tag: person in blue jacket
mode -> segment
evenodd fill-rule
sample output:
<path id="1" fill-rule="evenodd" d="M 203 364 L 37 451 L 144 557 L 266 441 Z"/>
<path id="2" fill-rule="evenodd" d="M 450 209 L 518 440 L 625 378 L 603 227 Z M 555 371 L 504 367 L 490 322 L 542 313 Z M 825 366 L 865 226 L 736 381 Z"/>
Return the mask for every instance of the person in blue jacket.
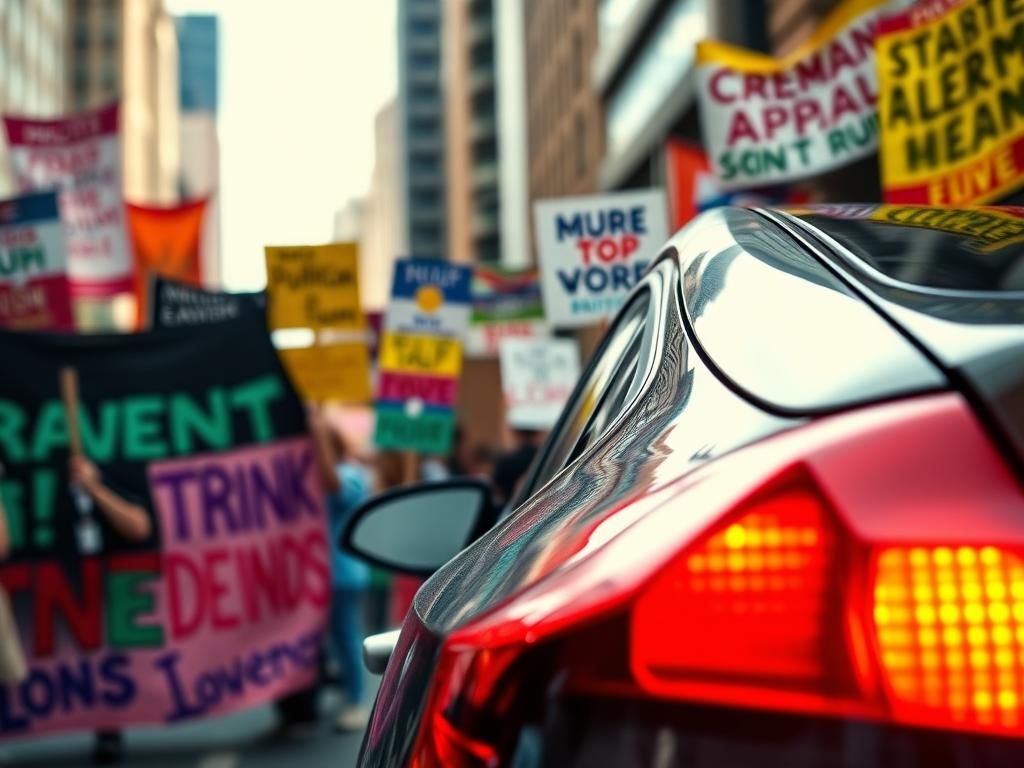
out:
<path id="1" fill-rule="evenodd" d="M 362 662 L 362 644 L 364 633 L 362 622 L 362 602 L 369 580 L 368 565 L 340 548 L 337 543 L 354 511 L 371 493 L 371 485 L 368 470 L 353 460 L 342 436 L 328 425 L 322 413 L 316 408 L 310 411 L 310 430 L 316 446 L 317 465 L 326 494 L 330 541 L 334 544 L 332 560 L 332 598 L 328 632 L 328 637 L 341 671 L 342 685 L 345 701 L 337 716 L 336 728 L 341 731 L 361 731 L 368 719 L 368 710 L 365 705 L 365 683 Z"/>

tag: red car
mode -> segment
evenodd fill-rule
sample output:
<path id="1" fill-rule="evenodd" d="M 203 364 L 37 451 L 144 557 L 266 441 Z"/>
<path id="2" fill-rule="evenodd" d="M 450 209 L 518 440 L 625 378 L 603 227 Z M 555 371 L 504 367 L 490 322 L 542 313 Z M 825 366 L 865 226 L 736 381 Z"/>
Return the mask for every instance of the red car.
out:
<path id="1" fill-rule="evenodd" d="M 345 544 L 365 557 L 406 573 L 433 573 L 418 594 L 399 634 L 368 639 L 367 660 L 380 669 L 390 655 L 360 759 L 361 766 L 632 766 L 945 767 L 1024 766 L 1024 209 L 947 210 L 888 206 L 838 207 L 790 212 L 722 208 L 704 215 L 674 237 L 615 319 L 507 514 L 498 523 L 484 487 L 462 479 L 403 491 L 370 501 L 353 519 Z"/>

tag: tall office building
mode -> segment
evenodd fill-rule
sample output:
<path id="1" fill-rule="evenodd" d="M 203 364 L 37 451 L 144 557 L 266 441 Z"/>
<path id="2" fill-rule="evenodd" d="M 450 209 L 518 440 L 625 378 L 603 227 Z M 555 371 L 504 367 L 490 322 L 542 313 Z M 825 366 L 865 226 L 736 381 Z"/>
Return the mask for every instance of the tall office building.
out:
<path id="1" fill-rule="evenodd" d="M 445 110 L 445 144 L 449 257 L 454 261 L 496 264 L 501 259 L 496 58 L 494 0 L 443 0 L 443 87 Z"/>
<path id="2" fill-rule="evenodd" d="M 385 309 L 390 295 L 393 265 L 396 258 L 411 252 L 403 227 L 406 186 L 403 181 L 402 159 L 405 155 L 400 135 L 397 103 L 393 99 L 377 113 L 375 120 L 375 148 L 374 163 L 369 190 L 363 202 L 361 214 L 360 261 L 360 285 L 362 305 L 365 309 L 379 311 Z"/>
<path id="3" fill-rule="evenodd" d="M 133 201 L 156 204 L 170 204 L 177 200 L 180 157 L 177 39 L 172 19 L 165 11 L 163 0 L 63 0 L 68 13 L 65 62 L 69 91 L 66 106 L 68 111 L 82 111 L 120 100 L 124 161 L 124 186 L 126 197 Z"/>
<path id="4" fill-rule="evenodd" d="M 67 96 L 65 60 L 67 29 L 66 0 L 4 0 L 0 5 L 0 112 L 43 117 L 59 116 L 65 109 Z M 0 130 L 0 196 L 8 196 L 15 193 L 13 179 L 10 175 L 5 143 Z"/>
<path id="5" fill-rule="evenodd" d="M 217 118 L 219 102 L 219 32 L 218 17 L 211 15 L 187 15 L 176 18 L 178 46 L 179 95 L 181 154 L 179 189 L 182 199 L 208 198 L 204 224 L 203 243 L 203 271 L 205 282 L 212 284 L 220 284 L 220 168 Z"/>
<path id="6" fill-rule="evenodd" d="M 444 134 L 443 98 L 441 88 L 441 0 L 398 0 L 398 56 L 400 143 L 403 149 L 403 171 L 405 223 L 404 228 L 411 254 L 427 258 L 446 258 L 446 240 Z"/>
<path id="7" fill-rule="evenodd" d="M 526 4 L 525 20 L 529 153 L 529 178 L 531 199 L 586 194 L 596 191 L 605 133 L 600 100 L 591 78 L 591 67 L 598 45 L 598 0 L 577 0 L 577 2 L 534 2 Z"/>

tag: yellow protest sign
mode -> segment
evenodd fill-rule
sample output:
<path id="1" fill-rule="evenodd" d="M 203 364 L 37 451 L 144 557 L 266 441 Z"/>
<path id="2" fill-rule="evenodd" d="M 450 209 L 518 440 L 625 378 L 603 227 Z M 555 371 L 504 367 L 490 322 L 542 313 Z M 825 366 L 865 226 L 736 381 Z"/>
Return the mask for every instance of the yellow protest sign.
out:
<path id="1" fill-rule="evenodd" d="M 268 288 L 268 324 L 271 329 L 298 328 L 322 329 L 327 328 L 361 328 L 364 323 L 359 303 L 358 278 L 358 246 L 354 243 L 337 243 L 328 245 L 272 247 L 265 247 Z"/>
<path id="2" fill-rule="evenodd" d="M 306 401 L 317 402 L 333 401 L 352 404 L 363 404 L 371 401 L 369 356 L 366 344 L 362 342 L 354 342 L 278 350 L 281 361 L 300 396 Z"/>
<path id="3" fill-rule="evenodd" d="M 426 374 L 445 377 L 457 377 L 461 369 L 462 353 L 461 344 L 457 339 L 418 334 L 400 333 L 384 333 L 381 341 L 379 357 L 379 368 L 383 371 L 414 374 Z"/>
<path id="4" fill-rule="evenodd" d="M 958 3 L 936 2 L 919 3 L 901 13 L 882 19 L 877 45 L 880 89 L 879 99 L 882 179 L 886 202 L 935 205 L 965 205 L 996 200 L 1024 183 L 1024 2 L 967 0 Z"/>

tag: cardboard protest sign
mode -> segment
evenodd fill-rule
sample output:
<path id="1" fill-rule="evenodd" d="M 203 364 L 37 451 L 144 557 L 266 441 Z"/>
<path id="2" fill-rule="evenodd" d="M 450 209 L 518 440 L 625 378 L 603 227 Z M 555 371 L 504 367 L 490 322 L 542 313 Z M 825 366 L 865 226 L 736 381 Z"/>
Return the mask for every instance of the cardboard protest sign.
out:
<path id="1" fill-rule="evenodd" d="M 363 404 L 371 401 L 369 354 L 367 342 L 363 341 L 345 343 L 325 344 L 306 347 L 282 348 L 278 350 L 280 358 L 296 389 L 305 402 L 325 402 L 330 401 L 348 404 Z"/>
<path id="2" fill-rule="evenodd" d="M 0 578 L 10 595 L 30 670 L 23 683 L 0 686 L 0 732 L 4 737 L 186 721 L 265 703 L 311 683 L 317 676 L 319 650 L 330 593 L 330 543 L 303 408 L 282 370 L 260 317 L 250 312 L 233 321 L 129 336 L 66 336 L 0 333 L 0 358 L 17 361 L 19 375 L 0 379 L 0 458 L 5 470 L 0 489 L 12 537 L 12 557 L 0 565 Z M 111 496 L 152 521 L 145 539 L 131 540 L 111 523 Z M 69 456 L 74 444 L 96 465 L 105 494 L 69 484 Z"/>
<path id="3" fill-rule="evenodd" d="M 714 171 L 724 188 L 756 187 L 812 176 L 846 165 L 875 151 L 878 139 L 875 33 L 887 0 L 844 0 L 803 46 L 783 60 L 711 40 L 697 44 L 697 84 L 703 137 Z"/>
<path id="4" fill-rule="evenodd" d="M 449 449 L 454 429 L 454 407 L 462 364 L 462 341 L 469 323 L 471 308 L 471 268 L 434 260 L 401 259 L 396 262 L 391 299 L 385 314 L 378 363 L 375 442 L 378 447 L 430 454 L 443 453 Z"/>
<path id="5" fill-rule="evenodd" d="M 74 326 L 67 269 L 67 257 L 64 231 L 59 219 L 57 196 L 52 191 L 0 201 L 0 327 L 24 330 L 72 330 Z"/>
<path id="6" fill-rule="evenodd" d="M 521 338 L 538 337 L 547 335 L 539 278 L 539 271 L 535 269 L 517 271 L 478 267 L 474 271 L 472 282 L 472 316 L 465 346 L 466 357 L 497 357 L 500 340 L 506 338 Z"/>
<path id="7" fill-rule="evenodd" d="M 202 261 L 201 246 L 204 217 L 207 203 L 205 199 L 170 207 L 159 207 L 126 204 L 128 222 L 136 259 L 135 288 L 140 323 L 150 315 L 148 306 L 151 275 L 157 275 L 193 285 L 202 284 Z"/>
<path id="8" fill-rule="evenodd" d="M 150 276 L 150 326 L 155 329 L 197 326 L 236 319 L 246 312 L 255 312 L 261 319 L 265 316 L 266 297 L 264 292 L 232 293 L 203 289 L 158 276 Z"/>
<path id="9" fill-rule="evenodd" d="M 596 324 L 608 318 L 618 310 L 668 238 L 666 202 L 663 191 L 653 189 L 585 197 L 542 200 L 535 203 L 536 240 L 541 268 L 545 317 L 550 325 L 557 328 L 573 328 Z"/>
<path id="10" fill-rule="evenodd" d="M 506 408 L 506 421 L 512 428 L 546 430 L 553 427 L 572 392 L 580 375 L 579 350 L 577 340 L 564 338 L 538 339 L 512 339 L 501 341 L 500 354 L 502 385 Z"/>
<path id="11" fill-rule="evenodd" d="M 130 250 L 127 243 L 122 190 L 122 161 L 117 104 L 57 120 L 41 120 L 4 116 L 11 164 L 18 188 L 24 193 L 60 189 L 59 207 L 67 238 L 68 267 L 73 295 L 100 298 L 131 290 L 134 274 Z"/>
<path id="12" fill-rule="evenodd" d="M 309 246 L 266 247 L 268 310 L 268 320 L 270 329 L 305 328 L 316 330 L 330 328 L 360 328 L 364 325 L 359 302 L 358 277 L 358 245 L 354 243 L 335 243 L 327 245 Z"/>
<path id="13" fill-rule="evenodd" d="M 1024 185 L 1024 65 L 1020 62 L 1024 45 L 1024 4 L 1004 2 L 929 0 L 882 20 L 878 42 L 880 92 L 879 107 L 882 134 L 881 167 L 885 201 L 895 203 L 958 206 L 994 201 Z"/>
<path id="14" fill-rule="evenodd" d="M 790 205 L 806 202 L 807 193 L 789 186 L 763 187 L 753 190 L 724 190 L 711 169 L 709 161 L 701 148 L 670 137 L 665 147 L 667 189 L 669 198 L 671 227 L 673 231 L 680 229 L 701 212 L 716 207 L 732 205 L 743 206 Z"/>

